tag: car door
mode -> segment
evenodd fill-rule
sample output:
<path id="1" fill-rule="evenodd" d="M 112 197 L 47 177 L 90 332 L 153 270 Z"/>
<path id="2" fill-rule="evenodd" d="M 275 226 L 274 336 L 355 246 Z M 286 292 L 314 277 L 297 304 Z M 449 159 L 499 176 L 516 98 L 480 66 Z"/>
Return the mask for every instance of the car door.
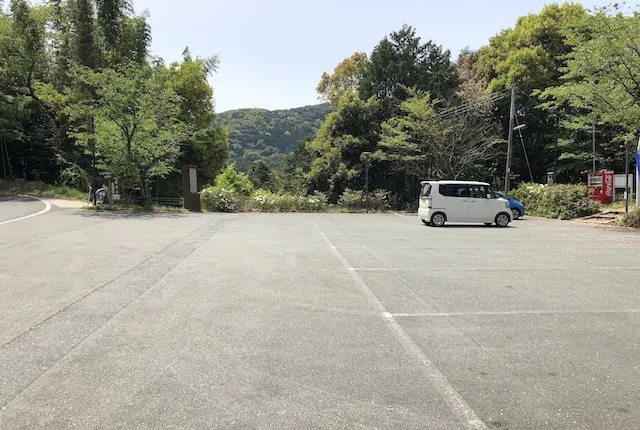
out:
<path id="1" fill-rule="evenodd" d="M 446 199 L 447 209 L 446 214 L 448 222 L 466 222 L 469 220 L 470 192 L 469 186 L 465 184 L 446 184 Z"/>
<path id="2" fill-rule="evenodd" d="M 470 199 L 469 220 L 471 222 L 493 222 L 493 217 L 492 200 L 487 198 L 488 195 L 491 195 L 487 187 L 483 185 L 472 185 L 470 188 L 471 195 Z"/>

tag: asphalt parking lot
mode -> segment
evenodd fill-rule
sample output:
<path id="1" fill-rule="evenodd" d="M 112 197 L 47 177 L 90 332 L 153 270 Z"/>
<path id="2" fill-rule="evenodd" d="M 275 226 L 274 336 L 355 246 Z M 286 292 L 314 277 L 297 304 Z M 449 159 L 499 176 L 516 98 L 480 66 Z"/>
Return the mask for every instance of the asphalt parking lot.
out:
<path id="1" fill-rule="evenodd" d="M 552 428 L 635 429 L 640 427 L 640 234 L 565 222 L 525 219 L 506 229 L 478 226 L 425 227 L 414 217 L 386 214 L 219 214 L 115 215 L 52 208 L 49 213 L 0 226 L 0 429 L 115 428 L 496 428 L 505 429 Z M 12 203 L 12 211 L 21 216 L 23 212 Z"/>

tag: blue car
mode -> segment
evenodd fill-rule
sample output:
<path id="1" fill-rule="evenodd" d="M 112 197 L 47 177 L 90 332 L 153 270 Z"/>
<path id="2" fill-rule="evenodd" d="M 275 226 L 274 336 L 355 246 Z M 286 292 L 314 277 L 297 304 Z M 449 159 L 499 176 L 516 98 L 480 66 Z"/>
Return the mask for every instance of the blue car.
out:
<path id="1" fill-rule="evenodd" d="M 519 201 L 509 197 L 503 193 L 497 192 L 496 193 L 498 196 L 505 199 L 510 203 L 510 207 L 512 214 L 512 219 L 517 220 L 525 215 L 525 209 L 523 204 Z"/>

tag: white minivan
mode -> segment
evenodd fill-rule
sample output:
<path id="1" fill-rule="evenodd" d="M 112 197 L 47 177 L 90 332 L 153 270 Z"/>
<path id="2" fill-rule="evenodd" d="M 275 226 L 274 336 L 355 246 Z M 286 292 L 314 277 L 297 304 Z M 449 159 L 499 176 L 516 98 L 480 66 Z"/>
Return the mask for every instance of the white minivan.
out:
<path id="1" fill-rule="evenodd" d="M 472 181 L 423 181 L 421 189 L 418 213 L 419 218 L 424 224 L 440 227 L 447 222 L 475 222 L 490 225 L 494 223 L 500 227 L 506 227 L 511 221 L 510 203 L 505 199 L 499 198 L 488 183 Z"/>

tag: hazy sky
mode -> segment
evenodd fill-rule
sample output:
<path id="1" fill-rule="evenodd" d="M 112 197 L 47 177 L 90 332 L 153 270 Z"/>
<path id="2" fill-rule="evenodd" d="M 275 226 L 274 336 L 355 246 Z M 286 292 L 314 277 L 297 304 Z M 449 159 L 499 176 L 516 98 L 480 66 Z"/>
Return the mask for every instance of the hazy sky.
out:
<path id="1" fill-rule="evenodd" d="M 152 52 L 168 61 L 177 60 L 185 47 L 189 46 L 193 55 L 207 56 L 216 53 L 220 55 L 221 62 L 219 70 L 212 78 L 217 111 L 253 107 L 272 109 L 288 108 L 317 103 L 315 88 L 322 73 L 331 71 L 343 59 L 358 51 L 370 53 L 384 35 L 399 29 L 403 23 L 414 26 L 419 36 L 426 40 L 430 39 L 450 50 L 454 58 L 463 47 L 477 48 L 487 43 L 490 37 L 502 29 L 512 27 L 519 16 L 540 11 L 549 0 L 330 0 L 134 0 L 136 12 L 149 11 L 153 37 Z M 589 8 L 607 1 L 586 0 L 582 3 Z"/>

